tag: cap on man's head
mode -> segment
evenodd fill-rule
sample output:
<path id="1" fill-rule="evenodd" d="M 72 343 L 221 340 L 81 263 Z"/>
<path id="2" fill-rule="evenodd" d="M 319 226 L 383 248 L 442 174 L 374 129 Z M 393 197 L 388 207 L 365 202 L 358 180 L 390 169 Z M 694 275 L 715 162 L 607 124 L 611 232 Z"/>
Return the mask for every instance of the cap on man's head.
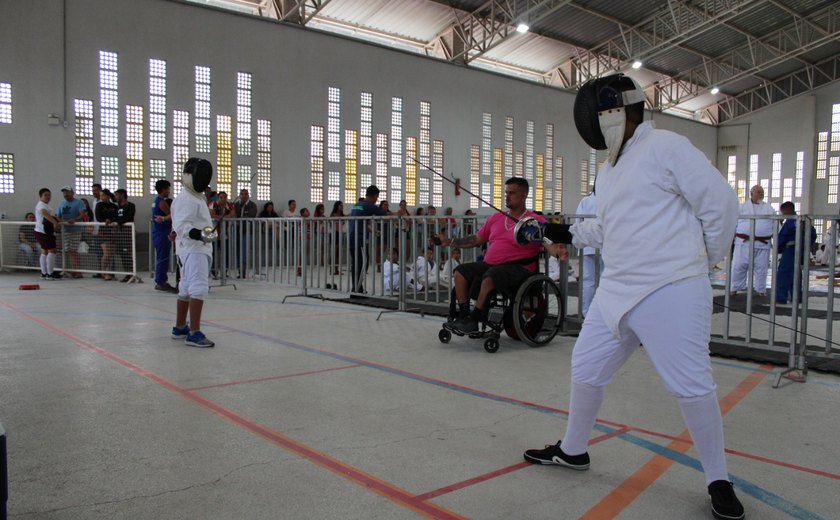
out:
<path id="1" fill-rule="evenodd" d="M 64 185 L 66 186 L 62 187 L 60 191 L 65 192 L 63 191 L 68 191 L 72 193 L 74 193 L 74 190 L 72 186 L 70 185 Z"/>

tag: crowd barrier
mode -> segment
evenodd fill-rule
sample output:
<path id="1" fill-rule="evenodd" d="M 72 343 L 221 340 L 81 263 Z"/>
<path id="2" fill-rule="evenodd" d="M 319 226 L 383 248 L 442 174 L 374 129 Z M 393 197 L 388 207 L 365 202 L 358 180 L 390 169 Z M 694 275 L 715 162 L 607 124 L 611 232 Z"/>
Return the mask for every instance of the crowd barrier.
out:
<path id="1" fill-rule="evenodd" d="M 135 223 L 128 223 L 124 225 L 95 223 L 78 223 L 73 225 L 61 225 L 56 228 L 56 254 L 55 269 L 67 277 L 81 277 L 85 274 L 99 274 L 105 279 L 121 279 L 127 281 L 141 281 L 137 275 L 137 264 Z M 0 267 L 6 270 L 31 270 L 39 273 L 41 249 L 35 238 L 34 229 L 35 223 L 27 221 L 0 221 Z"/>

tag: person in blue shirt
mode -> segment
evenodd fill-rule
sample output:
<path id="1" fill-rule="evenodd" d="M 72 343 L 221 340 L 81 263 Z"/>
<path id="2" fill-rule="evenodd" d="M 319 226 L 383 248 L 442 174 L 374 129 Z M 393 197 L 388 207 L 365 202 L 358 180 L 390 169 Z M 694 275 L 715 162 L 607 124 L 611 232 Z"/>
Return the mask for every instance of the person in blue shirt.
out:
<path id="1" fill-rule="evenodd" d="M 171 243 L 169 237 L 172 230 L 172 222 L 168 200 L 172 184 L 167 180 L 161 179 L 154 184 L 157 195 L 152 206 L 152 239 L 155 251 L 155 266 L 154 270 L 155 290 L 177 293 L 178 289 L 168 284 L 168 277 Z"/>
<path id="2" fill-rule="evenodd" d="M 814 226 L 808 226 L 810 233 L 806 237 L 807 228 L 803 228 L 800 240 L 802 245 L 800 255 L 800 265 L 795 267 L 796 218 L 787 218 L 780 230 L 778 237 L 778 252 L 782 255 L 779 261 L 776 281 L 777 285 L 776 304 L 784 304 L 793 299 L 793 287 L 795 268 L 801 269 L 801 265 L 808 261 L 811 247 L 815 244 L 817 236 Z M 780 207 L 780 214 L 792 217 L 796 215 L 794 202 L 786 201 Z M 802 285 L 807 284 L 807 280 L 801 280 L 799 291 L 799 301 L 801 301 L 802 291 Z"/>
<path id="3" fill-rule="evenodd" d="M 74 224 L 84 221 L 84 217 L 87 215 L 85 206 L 81 200 L 73 198 L 75 194 L 72 186 L 66 185 L 61 190 L 64 199 L 57 208 L 56 212 L 62 222 L 67 223 L 63 228 L 63 246 L 70 264 L 71 270 L 68 274 L 73 278 L 83 278 L 82 274 L 78 272 L 79 266 L 79 255 L 78 250 L 81 238 L 82 227 Z"/>
<path id="4" fill-rule="evenodd" d="M 364 280 L 366 276 L 367 261 L 366 252 L 368 248 L 371 226 L 365 221 L 357 220 L 351 223 L 349 233 L 349 241 L 351 253 L 351 262 L 352 284 L 351 292 L 364 293 Z M 385 214 L 384 210 L 376 204 L 381 190 L 376 186 L 371 184 L 366 190 L 365 197 L 359 200 L 351 209 L 350 217 L 380 216 Z"/>

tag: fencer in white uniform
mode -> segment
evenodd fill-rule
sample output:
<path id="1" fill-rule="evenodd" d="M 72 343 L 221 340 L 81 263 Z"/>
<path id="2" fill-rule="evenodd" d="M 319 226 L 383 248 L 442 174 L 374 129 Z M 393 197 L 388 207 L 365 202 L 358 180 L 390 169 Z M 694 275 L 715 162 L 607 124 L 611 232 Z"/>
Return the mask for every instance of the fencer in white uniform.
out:
<path id="1" fill-rule="evenodd" d="M 592 247 L 584 247 L 582 251 L 582 271 L 580 280 L 582 288 L 581 312 L 584 319 L 587 314 L 596 290 L 596 273 L 602 274 L 604 265 L 597 253 L 597 249 Z M 579 204 L 576 211 L 576 215 L 595 215 L 597 212 L 597 202 L 594 188 L 591 193 L 582 199 Z M 586 219 L 580 218 L 576 222 L 582 222 Z"/>
<path id="2" fill-rule="evenodd" d="M 708 159 L 685 138 L 675 133 L 655 129 L 651 122 L 643 122 L 643 91 L 630 77 L 618 74 L 588 81 L 580 88 L 575 101 L 575 122 L 581 136 L 592 148 L 609 150 L 609 160 L 597 175 L 598 217 L 570 226 L 574 247 L 600 247 L 606 267 L 572 355 L 572 376 L 568 423 L 561 442 L 525 452 L 525 459 L 531 463 L 554 464 L 582 470 L 590 466 L 587 446 L 604 394 L 604 387 L 641 343 L 669 393 L 675 396 L 701 461 L 715 518 L 742 519 L 745 513 L 735 494 L 726 468 L 722 422 L 709 355 L 712 297 L 708 269 L 727 255 L 733 236 L 739 208 L 736 195 Z"/>
<path id="3" fill-rule="evenodd" d="M 739 219 L 736 227 L 730 286 L 730 293 L 746 290 L 747 286 L 750 256 L 750 235 L 752 231 L 752 222 L 755 221 L 753 257 L 754 290 L 761 295 L 765 294 L 773 227 L 778 225 L 778 221 L 766 218 Z M 764 188 L 760 185 L 754 185 L 750 191 L 750 199 L 740 205 L 739 210 L 740 215 L 761 216 L 769 216 L 776 215 L 776 211 L 764 201 Z"/>

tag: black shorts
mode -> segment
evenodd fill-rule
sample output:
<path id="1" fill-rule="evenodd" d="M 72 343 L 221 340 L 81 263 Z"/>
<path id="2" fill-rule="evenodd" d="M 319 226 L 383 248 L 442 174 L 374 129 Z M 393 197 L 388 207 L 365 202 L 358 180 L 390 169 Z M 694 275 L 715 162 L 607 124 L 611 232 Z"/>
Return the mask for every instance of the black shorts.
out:
<path id="1" fill-rule="evenodd" d="M 43 250 L 56 250 L 56 239 L 55 235 L 49 235 L 39 232 L 35 232 L 35 236 L 36 240 Z"/>
<path id="2" fill-rule="evenodd" d="M 496 290 L 504 296 L 512 298 L 527 278 L 534 274 L 526 269 L 523 265 L 510 263 L 491 265 L 482 262 L 460 264 L 454 271 L 459 272 L 470 284 L 470 298 L 476 299 L 479 293 L 481 282 L 484 277 L 490 277 Z"/>

